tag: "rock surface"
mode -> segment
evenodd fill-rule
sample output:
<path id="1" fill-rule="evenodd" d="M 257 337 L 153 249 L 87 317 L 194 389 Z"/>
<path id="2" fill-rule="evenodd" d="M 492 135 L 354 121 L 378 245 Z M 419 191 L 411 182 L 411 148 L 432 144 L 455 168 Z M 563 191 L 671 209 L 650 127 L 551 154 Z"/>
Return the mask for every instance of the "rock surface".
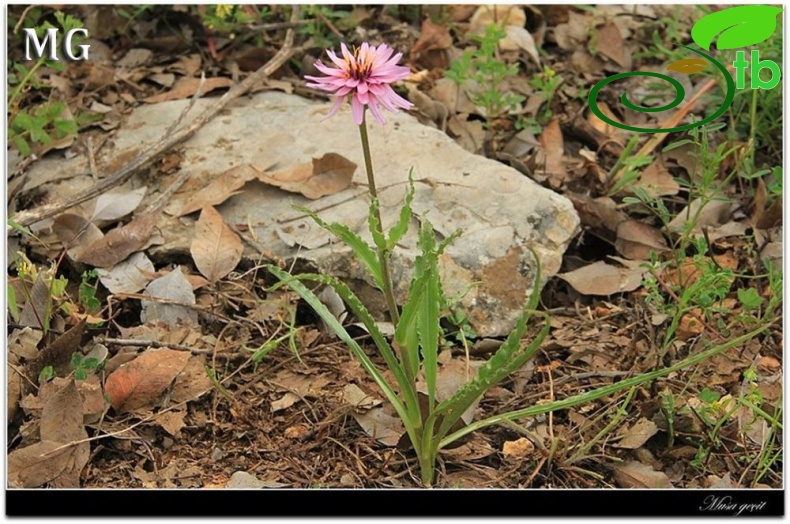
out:
<path id="1" fill-rule="evenodd" d="M 415 184 L 414 215 L 410 232 L 393 253 L 393 276 L 400 301 L 405 298 L 416 250 L 416 232 L 420 216 L 428 216 L 440 238 L 460 229 L 464 232 L 449 248 L 440 261 L 444 287 L 448 297 L 463 297 L 460 303 L 477 333 L 483 336 L 505 335 L 512 327 L 534 284 L 534 261 L 529 247 L 540 257 L 544 281 L 559 271 L 563 253 L 578 230 L 579 219 L 569 199 L 542 187 L 504 164 L 468 153 L 440 131 L 424 126 L 407 113 L 387 114 L 388 124 L 383 126 L 372 120 L 367 124 L 385 228 L 394 224 L 407 188 L 408 173 L 412 168 Z M 364 297 L 377 296 L 365 289 L 371 281 L 347 249 L 292 206 L 296 204 L 316 210 L 326 222 L 344 222 L 368 240 L 366 179 L 358 129 L 346 107 L 330 120 L 321 121 L 331 104 L 277 92 L 266 92 L 239 99 L 180 146 L 182 170 L 192 171 L 189 183 L 173 198 L 158 221 L 166 243 L 150 252 L 155 257 L 188 256 L 198 212 L 179 218 L 174 217 L 194 192 L 231 167 L 249 163 L 261 171 L 271 166 L 281 169 L 335 152 L 358 164 L 351 187 L 315 201 L 252 180 L 241 191 L 217 207 L 227 224 L 249 225 L 259 245 L 285 259 L 297 257 L 313 264 L 318 270 L 349 279 Z M 127 150 L 135 150 L 160 139 L 189 102 L 177 101 L 137 107 L 118 131 L 112 147 L 105 146 L 105 158 L 112 158 Z M 82 156 L 71 160 L 46 159 L 35 165 L 28 177 L 33 181 L 73 178 L 72 186 L 79 190 L 90 184 Z M 198 114 L 213 101 L 205 98 L 197 103 L 186 120 Z M 243 256 L 259 262 L 260 254 L 248 245 Z M 65 196 L 62 189 L 44 184 L 41 188 Z M 148 194 L 139 211 L 158 195 Z M 371 309 L 383 311 L 380 305 L 371 304 Z"/>

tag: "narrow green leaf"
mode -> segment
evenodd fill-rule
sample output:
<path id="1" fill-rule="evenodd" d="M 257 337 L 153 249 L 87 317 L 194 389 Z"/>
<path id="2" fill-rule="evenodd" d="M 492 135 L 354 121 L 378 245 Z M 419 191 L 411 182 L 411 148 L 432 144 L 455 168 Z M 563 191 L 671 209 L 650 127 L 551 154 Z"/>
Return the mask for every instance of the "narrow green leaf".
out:
<path id="1" fill-rule="evenodd" d="M 440 288 L 438 263 L 434 233 L 432 224 L 425 218 L 420 231 L 420 245 L 425 266 L 423 269 L 426 281 L 424 291 L 420 296 L 420 302 L 417 333 L 423 357 L 423 367 L 429 398 L 429 412 L 434 411 L 436 387 L 440 305 L 443 301 Z"/>
<path id="2" fill-rule="evenodd" d="M 413 180 L 412 176 L 413 168 L 409 172 L 409 189 L 405 199 L 404 205 L 401 209 L 398 222 L 390 229 L 387 242 L 387 251 L 392 251 L 394 248 L 402 239 L 408 231 L 412 216 L 412 211 L 411 204 L 413 200 L 415 192 Z"/>
<path id="3" fill-rule="evenodd" d="M 18 322 L 20 318 L 20 312 L 19 310 L 14 287 L 9 284 L 7 286 L 7 300 L 9 313 L 14 321 Z"/>
<path id="4" fill-rule="evenodd" d="M 377 198 L 373 198 L 369 207 L 368 219 L 369 227 L 375 246 L 379 249 L 386 252 L 386 241 L 383 234 L 383 226 L 379 221 L 380 202 Z"/>
<path id="5" fill-rule="evenodd" d="M 379 289 L 384 290 L 383 280 L 380 267 L 377 256 L 373 249 L 356 233 L 350 230 L 347 226 L 337 223 L 329 224 L 322 220 L 316 213 L 309 209 L 299 206 L 293 206 L 299 211 L 311 217 L 318 225 L 332 233 L 344 242 L 352 251 L 355 256 L 365 267 Z"/>

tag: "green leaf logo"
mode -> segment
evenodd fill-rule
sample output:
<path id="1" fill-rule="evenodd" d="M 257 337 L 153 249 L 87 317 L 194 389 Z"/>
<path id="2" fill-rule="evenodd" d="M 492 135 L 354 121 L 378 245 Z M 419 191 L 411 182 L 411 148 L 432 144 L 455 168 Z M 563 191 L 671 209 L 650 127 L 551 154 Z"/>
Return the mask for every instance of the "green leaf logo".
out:
<path id="1" fill-rule="evenodd" d="M 717 35 L 721 34 L 717 41 L 717 49 L 731 49 L 753 45 L 768 39 L 774 33 L 777 23 L 775 17 L 784 10 L 779 7 L 759 5 L 749 5 L 726 9 L 710 14 L 702 18 L 694 25 L 691 35 L 693 40 L 702 48 L 709 51 L 713 42 Z"/>

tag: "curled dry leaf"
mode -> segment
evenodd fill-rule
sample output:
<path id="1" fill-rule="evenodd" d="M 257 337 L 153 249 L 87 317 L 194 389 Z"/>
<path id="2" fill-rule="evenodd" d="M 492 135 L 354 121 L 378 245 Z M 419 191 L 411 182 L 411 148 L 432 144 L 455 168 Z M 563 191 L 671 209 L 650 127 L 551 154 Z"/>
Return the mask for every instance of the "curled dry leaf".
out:
<path id="1" fill-rule="evenodd" d="M 179 217 L 202 209 L 207 206 L 215 206 L 220 204 L 238 192 L 247 182 L 256 178 L 262 173 L 254 167 L 248 164 L 243 164 L 229 169 L 216 177 L 212 177 L 209 183 L 204 187 L 192 195 L 187 202 L 178 213 Z"/>
<path id="2" fill-rule="evenodd" d="M 557 276 L 570 284 L 575 290 L 584 295 L 606 296 L 622 292 L 632 291 L 640 287 L 645 269 L 638 268 L 616 267 L 601 260 L 595 263 Z"/>
<path id="3" fill-rule="evenodd" d="M 195 225 L 195 232 L 190 251 L 198 269 L 210 282 L 216 282 L 234 269 L 242 258 L 243 244 L 240 238 L 225 224 L 221 215 L 212 207 L 208 206 L 202 209 L 200 217 Z"/>
<path id="4" fill-rule="evenodd" d="M 262 173 L 257 176 L 258 180 L 264 183 L 278 187 L 286 191 L 300 193 L 307 198 L 313 200 L 340 192 L 350 186 L 357 164 L 336 153 L 328 153 L 319 158 L 315 158 L 309 163 L 300 164 L 274 173 Z"/>
<path id="5" fill-rule="evenodd" d="M 101 268 L 109 268 L 121 262 L 133 253 L 140 250 L 146 245 L 153 233 L 156 226 L 157 218 L 156 213 L 147 213 L 138 216 L 127 224 L 111 231 L 102 238 L 92 243 L 82 252 L 77 261 Z"/>
<path id="6" fill-rule="evenodd" d="M 189 351 L 179 351 L 168 349 L 149 349 L 132 361 L 123 365 L 114 372 L 108 376 L 105 386 L 105 392 L 109 397 L 113 408 L 119 412 L 129 411 L 156 404 L 175 378 L 187 365 L 190 355 Z"/>
<path id="7" fill-rule="evenodd" d="M 201 89 L 203 95 L 220 88 L 230 87 L 235 83 L 230 78 L 222 77 L 207 78 L 201 87 L 200 86 L 201 79 L 192 77 L 181 77 L 169 91 L 146 98 L 142 100 L 147 103 L 156 103 L 174 100 L 179 100 L 191 97 L 196 94 L 199 88 Z"/>

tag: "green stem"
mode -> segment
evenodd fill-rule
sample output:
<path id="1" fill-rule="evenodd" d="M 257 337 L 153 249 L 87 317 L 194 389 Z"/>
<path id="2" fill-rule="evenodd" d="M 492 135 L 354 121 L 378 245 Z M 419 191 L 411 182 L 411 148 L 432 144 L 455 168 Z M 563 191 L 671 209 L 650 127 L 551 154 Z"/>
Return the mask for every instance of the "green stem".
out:
<path id="1" fill-rule="evenodd" d="M 382 274 L 383 290 L 393 325 L 397 326 L 399 321 L 399 314 L 394 296 L 391 277 L 389 267 L 389 256 L 385 249 L 381 246 L 377 246 L 377 254 Z M 363 112 L 363 120 L 359 127 L 368 182 L 368 188 L 371 199 L 378 199 L 378 195 L 373 172 L 370 149 L 366 125 L 365 115 Z M 380 208 L 376 208 L 376 216 L 378 220 L 378 233 L 383 237 L 383 224 L 381 216 Z"/>

